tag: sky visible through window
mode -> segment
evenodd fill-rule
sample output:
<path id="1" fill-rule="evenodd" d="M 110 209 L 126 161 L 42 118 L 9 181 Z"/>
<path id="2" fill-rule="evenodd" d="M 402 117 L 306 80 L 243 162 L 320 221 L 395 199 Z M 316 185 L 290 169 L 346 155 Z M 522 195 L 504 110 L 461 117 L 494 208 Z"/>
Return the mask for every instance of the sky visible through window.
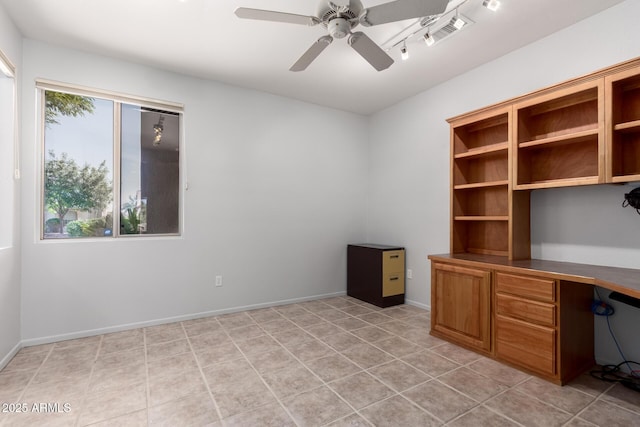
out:
<path id="1" fill-rule="evenodd" d="M 57 156 L 66 153 L 77 162 L 80 168 L 86 163 L 97 168 L 104 160 L 108 171 L 107 179 L 113 184 L 113 102 L 98 98 L 94 98 L 94 113 L 76 117 L 59 115 L 55 118 L 60 124 L 48 124 L 46 129 L 45 146 L 45 159 L 47 159 L 49 150 L 53 150 Z M 140 107 L 126 104 L 122 104 L 123 119 L 122 170 L 122 194 L 123 202 L 127 201 L 128 196 L 135 196 L 140 187 L 140 144 L 124 143 L 132 138 L 140 139 L 141 114 Z"/>

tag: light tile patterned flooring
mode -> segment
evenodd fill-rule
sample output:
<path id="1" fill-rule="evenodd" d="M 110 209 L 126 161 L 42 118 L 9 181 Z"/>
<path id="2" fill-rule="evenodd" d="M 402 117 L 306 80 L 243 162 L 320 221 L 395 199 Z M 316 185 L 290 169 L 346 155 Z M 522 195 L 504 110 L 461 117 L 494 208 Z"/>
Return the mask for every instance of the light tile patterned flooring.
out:
<path id="1" fill-rule="evenodd" d="M 600 382 L 585 374 L 566 387 L 558 387 L 428 335 L 429 311 L 406 305 L 382 309 L 345 296 L 156 326 L 22 349 L 0 374 L 0 402 L 26 402 L 28 412 L 39 403 L 58 403 L 61 413 L 0 413 L 0 426 L 240 426 L 256 427 L 269 426 L 478 426 L 640 426 L 640 394 L 620 386 Z"/>

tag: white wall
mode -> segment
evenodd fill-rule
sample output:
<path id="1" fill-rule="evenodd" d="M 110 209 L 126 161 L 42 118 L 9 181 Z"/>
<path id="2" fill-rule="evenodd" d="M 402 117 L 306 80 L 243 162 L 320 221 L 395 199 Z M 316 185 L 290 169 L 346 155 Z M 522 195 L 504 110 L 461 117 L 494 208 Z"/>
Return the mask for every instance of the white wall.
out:
<path id="1" fill-rule="evenodd" d="M 413 269 L 414 279 L 408 281 L 407 298 L 419 304 L 430 306 L 430 266 L 426 259 L 428 254 L 449 252 L 449 128 L 445 119 L 612 65 L 640 55 L 640 30 L 635 19 L 640 13 L 640 1 L 628 0 L 586 20 L 475 69 L 373 116 L 371 125 L 370 192 L 368 212 L 368 241 L 405 245 L 407 249 L 407 267 Z M 634 211 L 621 209 L 622 195 L 633 186 L 599 186 L 595 187 L 537 191 L 532 192 L 532 256 L 539 258 L 640 268 L 640 218 Z M 610 319 L 628 359 L 640 360 L 640 345 L 634 325 L 640 324 L 640 311 L 617 303 L 618 314 Z M 596 320 L 596 359 L 601 362 L 620 362 L 603 318 Z M 447 43 L 435 47 L 446 49 Z"/>
<path id="2" fill-rule="evenodd" d="M 12 237 L 8 239 L 4 238 L 0 240 L 6 243 L 13 242 L 0 250 L 0 369 L 6 364 L 17 350 L 20 342 L 20 244 L 19 219 L 20 197 L 17 180 L 8 194 L 0 194 L 0 204 L 3 210 L 11 212 L 8 216 L 12 223 L 10 231 Z M 3 7 L 0 4 L 0 49 L 16 67 L 18 75 L 20 73 L 21 63 L 21 35 L 8 17 Z M 2 141 L 3 145 L 8 141 Z"/>
<path id="3" fill-rule="evenodd" d="M 118 328 L 125 325 L 329 294 L 346 292 L 346 244 L 364 239 L 367 178 L 367 117 L 257 92 L 183 76 L 25 39 L 23 80 L 23 201 L 22 336 L 26 344 Z M 188 190 L 185 194 L 184 225 L 183 238 L 104 239 L 99 241 L 38 241 L 38 154 L 40 149 L 36 134 L 34 81 L 38 77 L 153 98 L 185 103 L 184 118 Z M 214 275 L 223 275 L 224 287 L 214 287 Z"/>

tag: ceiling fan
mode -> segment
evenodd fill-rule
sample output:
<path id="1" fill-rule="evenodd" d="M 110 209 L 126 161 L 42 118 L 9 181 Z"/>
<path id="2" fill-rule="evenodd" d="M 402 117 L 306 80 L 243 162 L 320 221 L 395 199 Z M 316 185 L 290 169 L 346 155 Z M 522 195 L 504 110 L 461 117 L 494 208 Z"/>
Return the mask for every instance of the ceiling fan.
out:
<path id="1" fill-rule="evenodd" d="M 360 0 L 321 0 L 318 10 L 317 16 L 308 16 L 275 11 L 239 7 L 234 12 L 239 18 L 289 23 L 312 26 L 320 24 L 327 29 L 328 34 L 321 37 L 293 64 L 289 71 L 304 71 L 334 39 L 340 39 L 348 36 L 348 44 L 378 71 L 386 69 L 395 61 L 371 39 L 361 31 L 351 32 L 357 25 L 372 26 L 414 18 L 439 15 L 445 12 L 449 0 L 397 0 L 375 6 L 364 8 Z"/>

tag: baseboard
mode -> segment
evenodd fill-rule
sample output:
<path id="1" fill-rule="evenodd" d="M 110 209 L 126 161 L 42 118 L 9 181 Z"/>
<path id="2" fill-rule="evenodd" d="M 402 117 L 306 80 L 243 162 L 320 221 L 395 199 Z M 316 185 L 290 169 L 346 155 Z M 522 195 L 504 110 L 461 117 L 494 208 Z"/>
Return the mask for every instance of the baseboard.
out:
<path id="1" fill-rule="evenodd" d="M 12 359 L 23 346 L 23 342 L 18 342 L 9 352 L 1 361 L 0 359 L 0 370 L 4 369 Z"/>
<path id="2" fill-rule="evenodd" d="M 422 309 L 429 310 L 430 312 L 431 308 L 430 305 L 427 305 L 416 301 L 405 299 L 405 304 L 415 306 Z"/>
<path id="3" fill-rule="evenodd" d="M 73 339 L 82 338 L 144 327 L 148 327 L 163 324 L 189 320 L 256 309 L 272 307 L 326 298 L 346 295 L 346 291 L 331 293 L 269 302 L 235 307 L 231 308 L 196 313 L 147 321 L 125 324 L 110 327 L 79 331 L 70 333 L 23 340 L 19 345 L 18 350 L 23 347 L 26 347 Z M 15 354 L 8 358 L 7 363 Z"/>

